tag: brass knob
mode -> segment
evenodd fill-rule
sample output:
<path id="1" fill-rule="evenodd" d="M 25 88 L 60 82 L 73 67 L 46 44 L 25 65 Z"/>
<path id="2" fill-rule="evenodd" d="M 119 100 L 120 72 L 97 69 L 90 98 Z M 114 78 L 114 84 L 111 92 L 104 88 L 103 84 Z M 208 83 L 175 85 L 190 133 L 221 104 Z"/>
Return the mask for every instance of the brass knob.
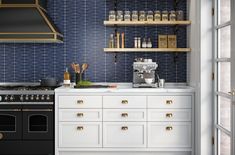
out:
<path id="1" fill-rule="evenodd" d="M 83 126 L 79 126 L 78 125 L 77 130 L 81 131 L 85 128 Z"/>
<path id="2" fill-rule="evenodd" d="M 82 100 L 77 100 L 77 104 L 83 104 L 85 102 Z"/>
<path id="3" fill-rule="evenodd" d="M 128 100 L 122 100 L 122 102 L 120 103 L 124 104 L 128 104 Z"/>
<path id="4" fill-rule="evenodd" d="M 83 117 L 85 115 L 82 113 L 77 113 L 78 118 L 79 117 Z"/>
<path id="5" fill-rule="evenodd" d="M 124 117 L 128 117 L 128 113 L 122 113 L 121 116 Z"/>
<path id="6" fill-rule="evenodd" d="M 167 125 L 166 130 L 169 131 L 173 130 L 173 127 L 172 126 L 168 126 Z"/>
<path id="7" fill-rule="evenodd" d="M 3 133 L 0 133 L 0 140 L 3 139 L 4 135 L 3 137 Z"/>
<path id="8" fill-rule="evenodd" d="M 128 128 L 127 126 L 123 126 L 122 125 L 121 130 L 125 131 L 129 129 Z"/>
<path id="9" fill-rule="evenodd" d="M 172 113 L 168 113 L 167 112 L 166 117 L 169 118 L 173 117 L 173 114 Z"/>
<path id="10" fill-rule="evenodd" d="M 171 100 L 166 100 L 166 104 L 170 105 L 171 104 L 174 102 Z"/>

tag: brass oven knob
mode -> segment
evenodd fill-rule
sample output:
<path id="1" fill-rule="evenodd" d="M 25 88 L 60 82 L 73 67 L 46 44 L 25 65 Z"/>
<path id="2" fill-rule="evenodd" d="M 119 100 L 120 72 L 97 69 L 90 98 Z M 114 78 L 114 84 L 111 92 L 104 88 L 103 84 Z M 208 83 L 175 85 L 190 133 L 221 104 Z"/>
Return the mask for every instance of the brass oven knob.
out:
<path id="1" fill-rule="evenodd" d="M 0 133 L 0 140 L 3 139 L 4 135 L 3 137 L 3 133 Z"/>

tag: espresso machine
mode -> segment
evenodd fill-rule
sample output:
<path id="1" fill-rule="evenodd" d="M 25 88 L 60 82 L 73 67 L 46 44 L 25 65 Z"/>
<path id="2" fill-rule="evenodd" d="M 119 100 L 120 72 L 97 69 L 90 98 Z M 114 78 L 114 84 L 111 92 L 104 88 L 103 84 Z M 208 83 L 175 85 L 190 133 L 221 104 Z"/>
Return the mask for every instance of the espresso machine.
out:
<path id="1" fill-rule="evenodd" d="M 155 74 L 156 68 L 157 70 L 158 64 L 157 63 L 152 61 L 152 59 L 147 59 L 137 58 L 133 64 L 133 87 L 136 88 L 154 88 L 158 87 L 158 82 L 156 82 Z"/>

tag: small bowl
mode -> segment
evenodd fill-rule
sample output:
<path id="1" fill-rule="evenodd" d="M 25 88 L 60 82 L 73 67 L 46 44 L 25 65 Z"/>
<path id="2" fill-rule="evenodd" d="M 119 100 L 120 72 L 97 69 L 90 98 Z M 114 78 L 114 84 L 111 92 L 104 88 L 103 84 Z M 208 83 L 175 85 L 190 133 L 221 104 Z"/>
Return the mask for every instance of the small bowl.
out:
<path id="1" fill-rule="evenodd" d="M 145 78 L 145 82 L 148 84 L 152 84 L 154 80 L 153 78 Z"/>

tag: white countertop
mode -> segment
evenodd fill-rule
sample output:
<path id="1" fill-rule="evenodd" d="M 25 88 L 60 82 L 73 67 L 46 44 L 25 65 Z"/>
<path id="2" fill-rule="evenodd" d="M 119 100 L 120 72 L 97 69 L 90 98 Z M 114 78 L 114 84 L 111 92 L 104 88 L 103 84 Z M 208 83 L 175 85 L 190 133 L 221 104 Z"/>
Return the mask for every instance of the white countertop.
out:
<path id="1" fill-rule="evenodd" d="M 189 93 L 194 92 L 195 90 L 194 88 L 186 85 L 187 84 L 171 83 L 166 83 L 166 86 L 163 88 L 134 88 L 132 87 L 132 83 L 95 83 L 93 84 L 104 85 L 117 85 L 117 88 L 83 88 L 79 89 L 70 87 L 65 87 L 63 86 L 56 89 L 55 90 L 56 93 L 159 93 L 165 93 L 169 92 L 182 93 L 180 92 Z"/>

